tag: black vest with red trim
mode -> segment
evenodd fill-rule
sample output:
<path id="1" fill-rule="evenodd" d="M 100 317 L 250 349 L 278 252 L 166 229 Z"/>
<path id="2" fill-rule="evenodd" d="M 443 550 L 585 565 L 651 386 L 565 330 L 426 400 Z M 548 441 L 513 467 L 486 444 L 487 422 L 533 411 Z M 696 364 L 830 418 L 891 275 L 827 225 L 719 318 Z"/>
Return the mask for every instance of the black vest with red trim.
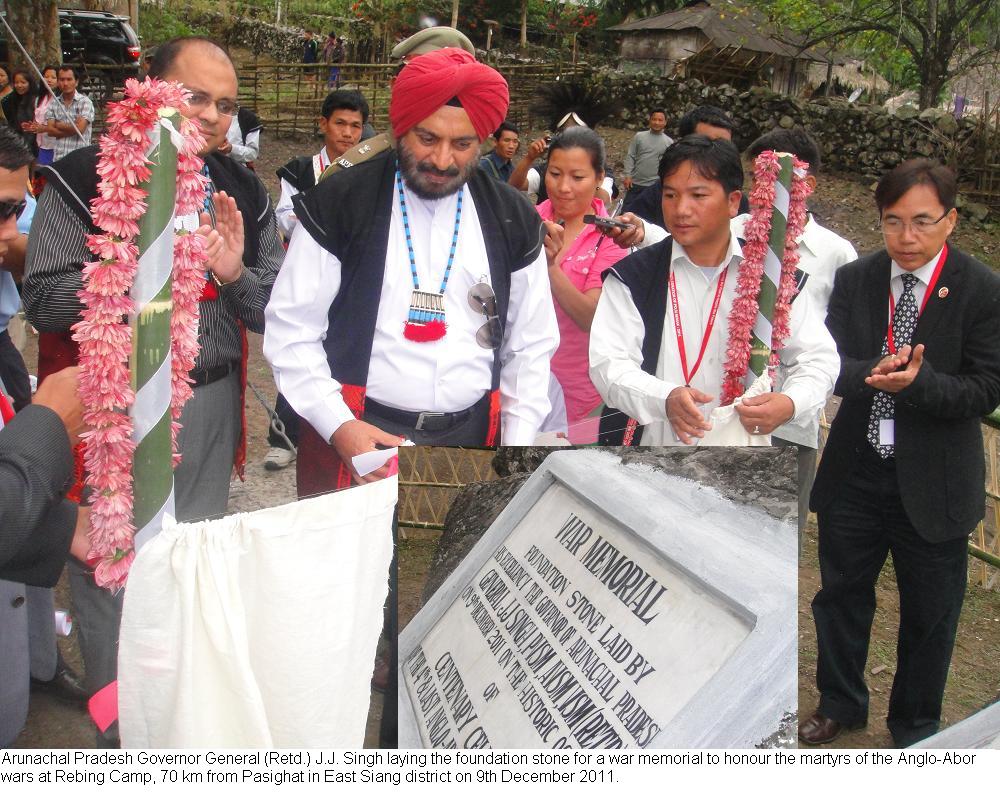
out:
<path id="1" fill-rule="evenodd" d="M 341 286 L 329 310 L 329 324 L 324 344 L 332 376 L 343 385 L 342 395 L 356 417 L 361 415 L 385 270 L 389 233 L 395 194 L 396 153 L 392 150 L 330 176 L 308 191 L 293 198 L 297 220 L 319 244 L 341 262 Z M 544 232 L 539 215 L 519 191 L 476 168 L 467 182 L 482 230 L 501 325 L 506 326 L 512 274 L 536 261 L 543 244 Z M 496 411 L 499 406 L 496 396 L 500 378 L 500 362 L 495 356 L 491 386 Z"/>
<path id="2" fill-rule="evenodd" d="M 314 165 L 314 156 L 303 155 L 295 157 L 276 171 L 278 178 L 286 180 L 297 192 L 303 192 L 315 186 L 316 180 Z"/>

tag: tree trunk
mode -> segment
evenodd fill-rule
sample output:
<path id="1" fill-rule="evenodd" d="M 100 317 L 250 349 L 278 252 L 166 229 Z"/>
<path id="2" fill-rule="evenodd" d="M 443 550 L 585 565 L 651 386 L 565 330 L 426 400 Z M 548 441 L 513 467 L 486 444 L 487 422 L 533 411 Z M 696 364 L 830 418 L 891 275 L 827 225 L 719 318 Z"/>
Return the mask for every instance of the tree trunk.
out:
<path id="1" fill-rule="evenodd" d="M 921 83 L 918 101 L 920 110 L 937 106 L 945 86 L 946 80 L 941 74 L 933 74 L 927 76 Z"/>
<path id="2" fill-rule="evenodd" d="M 36 2 L 8 3 L 7 21 L 15 34 L 39 68 L 52 63 L 58 64 L 62 61 L 58 15 L 58 8 L 56 0 L 34 0 Z M 15 42 L 8 42 L 8 57 L 12 65 L 25 63 L 24 55 Z"/>
<path id="3" fill-rule="evenodd" d="M 947 63 L 941 63 L 941 53 L 929 53 L 920 67 L 920 87 L 918 97 L 919 109 L 924 109 L 937 106 L 946 84 L 948 77 Z"/>
<path id="4" fill-rule="evenodd" d="M 452 0 L 452 6 L 451 27 L 457 29 L 458 16 L 459 12 L 459 0 Z"/>
<path id="5" fill-rule="evenodd" d="M 526 50 L 527 44 L 527 0 L 522 0 L 521 7 L 521 17 L 520 40 L 520 48 L 522 51 Z"/>

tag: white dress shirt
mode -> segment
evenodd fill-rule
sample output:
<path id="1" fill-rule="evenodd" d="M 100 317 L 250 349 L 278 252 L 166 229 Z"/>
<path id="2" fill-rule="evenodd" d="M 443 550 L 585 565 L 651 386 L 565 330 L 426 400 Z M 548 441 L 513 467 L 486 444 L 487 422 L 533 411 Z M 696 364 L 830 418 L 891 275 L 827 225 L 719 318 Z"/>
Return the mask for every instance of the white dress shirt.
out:
<path id="1" fill-rule="evenodd" d="M 596 387 L 607 403 L 646 425 L 640 443 L 645 446 L 680 445 L 666 418 L 666 398 L 674 388 L 685 385 L 671 306 L 669 299 L 655 376 L 641 370 L 644 325 L 627 287 L 615 277 L 606 278 L 590 334 L 590 375 Z M 722 265 L 710 269 L 692 263 L 681 245 L 674 241 L 671 254 L 671 273 L 675 274 L 680 315 L 689 369 L 697 359 L 722 270 L 728 274 L 714 325 L 700 366 L 689 385 L 714 397 L 706 409 L 718 406 L 729 332 L 728 319 L 737 290 L 737 274 L 743 255 L 737 239 L 733 235 Z M 793 400 L 794 414 L 788 425 L 810 423 L 830 395 L 839 369 L 839 359 L 834 342 L 807 292 L 793 303 L 790 320 L 791 334 L 779 356 L 789 371 L 779 391 Z"/>
<path id="2" fill-rule="evenodd" d="M 919 279 L 913 288 L 913 292 L 917 307 L 920 309 L 934 273 L 935 268 L 943 250 L 943 246 L 934 257 L 924 265 L 912 271 L 906 270 L 893 260 L 891 261 L 890 276 L 890 287 L 894 302 L 898 304 L 903 290 L 902 276 L 906 273 L 911 273 Z M 887 315 L 887 328 L 891 317 Z"/>
<path id="3" fill-rule="evenodd" d="M 427 343 L 413 342 L 402 337 L 413 287 L 399 201 L 394 201 L 387 250 L 386 274 L 382 286 L 367 382 L 366 396 L 382 404 L 403 410 L 453 412 L 469 408 L 490 390 L 493 352 L 477 344 L 476 332 L 485 322 L 484 315 L 471 307 L 467 295 L 474 284 L 490 280 L 488 259 L 475 205 L 468 187 L 463 188 L 463 209 L 455 259 L 445 295 L 447 334 L 442 340 Z M 340 288 L 341 262 L 317 243 L 308 232 L 296 229 L 267 307 L 264 352 L 273 369 L 277 385 L 297 413 L 311 423 L 320 435 L 328 440 L 343 422 L 354 418 L 341 397 L 341 384 L 332 377 L 323 344 L 327 331 L 329 308 Z M 501 433 L 506 445 L 530 445 L 549 411 L 549 360 L 559 341 L 543 249 L 532 264 L 512 274 L 506 331 L 500 350 Z M 454 228 L 457 194 L 435 200 L 423 200 L 404 187 L 420 289 L 434 292 L 440 287 Z"/>
<path id="4" fill-rule="evenodd" d="M 275 214 L 278 227 L 286 241 L 289 240 L 297 224 L 297 218 L 295 214 L 292 200 L 300 191 L 295 188 L 285 179 L 280 178 L 280 197 L 275 209 Z M 332 161 L 325 147 L 313 157 L 314 183 L 318 183 L 319 178 Z"/>
<path id="5" fill-rule="evenodd" d="M 807 277 L 801 287 L 802 291 L 810 295 L 815 308 L 824 322 L 836 272 L 841 266 L 858 259 L 855 248 L 850 242 L 816 222 L 811 213 L 798 241 L 799 262 L 797 266 Z M 813 448 L 818 448 L 820 412 L 816 412 L 815 421 L 804 427 L 789 425 L 780 427 L 772 434 L 790 442 Z M 742 238 L 749 213 L 733 218 L 731 225 L 732 234 Z M 787 368 L 782 364 L 775 374 L 775 387 L 780 390 L 781 385 L 787 374 Z"/>
<path id="6" fill-rule="evenodd" d="M 235 162 L 248 163 L 255 161 L 260 155 L 260 140 L 261 130 L 257 129 L 247 133 L 245 141 L 238 121 L 234 116 L 227 134 L 227 141 L 232 147 L 229 155 Z"/>

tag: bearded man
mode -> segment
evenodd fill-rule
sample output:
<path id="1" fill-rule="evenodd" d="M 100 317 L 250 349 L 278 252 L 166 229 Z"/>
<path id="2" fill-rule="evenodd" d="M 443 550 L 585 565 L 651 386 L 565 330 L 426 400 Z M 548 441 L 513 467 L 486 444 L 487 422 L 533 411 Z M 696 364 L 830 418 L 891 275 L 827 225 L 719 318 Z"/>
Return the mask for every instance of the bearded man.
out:
<path id="1" fill-rule="evenodd" d="M 389 113 L 397 151 L 388 151 L 326 179 L 294 202 L 299 222 L 267 309 L 264 351 L 273 368 L 278 387 L 304 421 L 300 436 L 298 483 L 300 496 L 385 477 L 386 466 L 361 478 L 350 463 L 360 453 L 398 444 L 403 436 L 418 444 L 475 445 L 531 444 L 548 410 L 549 359 L 559 340 L 548 284 L 541 224 L 533 208 L 514 190 L 478 169 L 479 147 L 505 117 L 510 97 L 505 79 L 461 49 L 447 48 L 413 58 L 394 82 Z"/>

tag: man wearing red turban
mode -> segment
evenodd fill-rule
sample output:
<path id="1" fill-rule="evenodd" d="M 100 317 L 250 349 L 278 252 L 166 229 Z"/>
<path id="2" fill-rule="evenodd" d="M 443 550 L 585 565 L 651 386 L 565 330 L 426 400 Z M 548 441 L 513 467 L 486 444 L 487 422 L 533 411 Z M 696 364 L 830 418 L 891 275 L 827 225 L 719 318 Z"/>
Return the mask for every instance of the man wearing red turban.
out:
<path id="1" fill-rule="evenodd" d="M 510 98 L 504 77 L 462 49 L 446 48 L 416 57 L 403 68 L 393 86 L 389 112 L 396 148 L 327 177 L 296 200 L 297 227 L 266 313 L 265 351 L 280 389 L 307 426 L 300 436 L 298 483 L 300 496 L 387 476 L 387 466 L 362 476 L 353 465 L 354 456 L 409 439 L 417 444 L 470 445 L 531 444 L 548 410 L 549 359 L 559 340 L 549 291 L 541 225 L 531 205 L 515 190 L 478 169 L 480 144 L 504 119 Z"/>

